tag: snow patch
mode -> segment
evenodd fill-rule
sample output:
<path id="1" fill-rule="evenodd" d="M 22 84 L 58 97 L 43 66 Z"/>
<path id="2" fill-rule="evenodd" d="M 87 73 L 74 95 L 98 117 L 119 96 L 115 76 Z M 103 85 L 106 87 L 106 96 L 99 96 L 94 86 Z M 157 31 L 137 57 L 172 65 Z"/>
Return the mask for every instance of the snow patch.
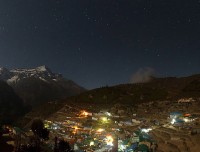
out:
<path id="1" fill-rule="evenodd" d="M 42 66 L 40 66 L 35 69 L 38 71 L 42 71 L 40 72 L 48 71 L 46 66 L 44 65 Z"/>
<path id="2" fill-rule="evenodd" d="M 15 83 L 21 79 L 16 75 L 17 76 L 14 76 L 6 81 L 8 82 L 6 83 Z"/>
<path id="3" fill-rule="evenodd" d="M 41 79 L 43 81 L 47 82 L 47 80 L 41 77 L 38 78 Z"/>
<path id="4" fill-rule="evenodd" d="M 30 69 L 24 69 L 26 68 L 18 69 L 20 68 L 9 70 L 5 68 L 1 67 L 0 68 L 0 79 L 4 80 L 10 83 L 16 82 L 20 79 L 33 78 L 40 79 L 46 82 L 48 82 L 48 80 L 58 81 L 58 79 L 62 77 L 62 75 L 55 73 L 51 72 L 51 70 L 47 67 L 45 65 Z"/>

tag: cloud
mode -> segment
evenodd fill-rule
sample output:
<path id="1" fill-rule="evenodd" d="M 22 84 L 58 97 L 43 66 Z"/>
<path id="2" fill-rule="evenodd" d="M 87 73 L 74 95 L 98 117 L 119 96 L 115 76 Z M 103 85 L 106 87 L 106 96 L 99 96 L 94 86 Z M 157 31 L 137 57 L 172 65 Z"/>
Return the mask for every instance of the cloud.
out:
<path id="1" fill-rule="evenodd" d="M 149 67 L 144 67 L 146 68 L 140 68 L 137 72 L 133 74 L 131 78 L 130 83 L 145 83 L 150 81 L 155 74 L 155 70 L 154 69 Z"/>

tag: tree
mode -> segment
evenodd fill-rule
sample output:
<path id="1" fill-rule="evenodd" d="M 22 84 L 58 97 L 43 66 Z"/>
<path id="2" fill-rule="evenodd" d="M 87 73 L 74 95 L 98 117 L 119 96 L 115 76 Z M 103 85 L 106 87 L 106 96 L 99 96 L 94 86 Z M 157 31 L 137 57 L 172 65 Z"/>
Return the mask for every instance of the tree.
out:
<path id="1" fill-rule="evenodd" d="M 24 145 L 26 146 L 22 146 L 20 149 L 20 152 L 37 152 L 37 148 L 32 146 L 30 146 Z"/>
<path id="2" fill-rule="evenodd" d="M 47 140 L 49 139 L 49 132 L 45 127 L 44 129 L 44 124 L 42 120 L 40 119 L 35 119 L 32 124 L 31 127 L 32 132 L 33 130 L 34 135 L 35 135 L 42 139 Z"/>
<path id="3" fill-rule="evenodd" d="M 40 119 L 37 119 L 33 120 L 31 127 L 31 129 L 34 134 L 39 136 L 39 135 L 44 127 L 43 121 Z"/>
<path id="4" fill-rule="evenodd" d="M 46 140 L 50 139 L 49 138 L 49 132 L 45 127 L 44 129 L 44 124 L 42 120 L 40 119 L 35 119 L 32 123 L 31 125 L 31 129 L 35 136 L 34 135 L 35 144 L 32 148 L 31 146 L 31 149 L 28 150 L 36 150 L 36 152 L 37 152 L 41 151 L 40 142 L 41 144 L 41 139 Z"/>
<path id="5" fill-rule="evenodd" d="M 43 128 L 41 134 L 40 138 L 45 139 L 43 140 L 48 140 L 49 138 L 49 130 L 47 128 Z"/>
<path id="6" fill-rule="evenodd" d="M 60 140 L 60 142 L 58 144 L 58 151 L 61 152 L 72 152 L 71 148 L 68 142 L 64 141 L 65 140 Z"/>

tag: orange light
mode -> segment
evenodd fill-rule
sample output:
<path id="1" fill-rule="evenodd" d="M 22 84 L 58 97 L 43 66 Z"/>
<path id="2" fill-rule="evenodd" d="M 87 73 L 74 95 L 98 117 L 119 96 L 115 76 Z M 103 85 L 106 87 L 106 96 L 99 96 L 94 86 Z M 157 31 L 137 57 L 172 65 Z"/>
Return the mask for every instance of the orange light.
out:
<path id="1" fill-rule="evenodd" d="M 183 116 L 187 117 L 191 116 L 191 114 L 186 114 Z"/>
<path id="2" fill-rule="evenodd" d="M 101 128 L 96 131 L 98 132 L 103 132 L 104 130 L 105 129 L 101 129 Z"/>
<path id="3" fill-rule="evenodd" d="M 83 112 L 82 110 L 80 115 L 84 116 L 88 116 L 88 112 L 87 112 L 83 110 Z"/>

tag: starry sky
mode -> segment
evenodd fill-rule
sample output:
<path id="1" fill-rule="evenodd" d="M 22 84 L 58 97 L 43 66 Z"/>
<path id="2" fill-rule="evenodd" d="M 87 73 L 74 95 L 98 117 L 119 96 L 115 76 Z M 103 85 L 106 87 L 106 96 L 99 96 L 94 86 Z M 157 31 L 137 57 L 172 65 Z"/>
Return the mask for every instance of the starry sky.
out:
<path id="1" fill-rule="evenodd" d="M 0 66 L 10 68 L 24 68 L 35 67 L 41 65 L 46 65 L 53 71 L 61 73 L 66 77 L 73 80 L 84 87 L 90 89 L 107 85 L 113 85 L 130 82 L 132 76 L 139 71 L 147 69 L 154 72 L 157 76 L 163 77 L 170 76 L 176 76 L 180 77 L 200 73 L 200 0 L 0 0 Z"/>

